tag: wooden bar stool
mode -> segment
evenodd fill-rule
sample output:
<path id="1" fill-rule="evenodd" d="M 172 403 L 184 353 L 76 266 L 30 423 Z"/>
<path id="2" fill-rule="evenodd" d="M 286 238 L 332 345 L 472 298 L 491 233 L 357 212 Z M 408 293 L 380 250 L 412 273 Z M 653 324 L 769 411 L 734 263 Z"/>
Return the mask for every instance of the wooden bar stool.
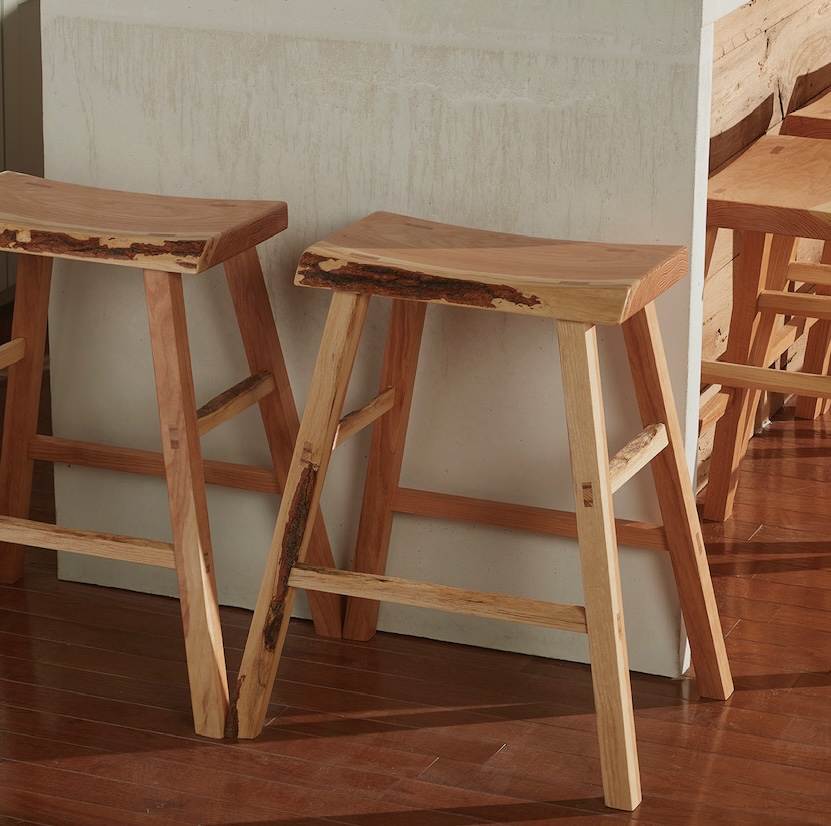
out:
<path id="1" fill-rule="evenodd" d="M 11 342 L 0 347 L 0 366 L 9 368 L 0 471 L 0 582 L 11 583 L 22 577 L 25 544 L 167 567 L 177 571 L 195 730 L 216 739 L 224 736 L 229 700 L 205 496 L 205 482 L 278 493 L 283 488 L 299 423 L 255 245 L 284 230 L 288 213 L 284 202 L 206 200 L 127 193 L 66 184 L 9 172 L 0 173 L 0 248 L 19 253 Z M 143 269 L 162 438 L 163 454 L 36 434 L 53 256 Z M 173 533 L 173 544 L 66 528 L 28 520 L 34 458 L 166 477 Z M 196 274 L 223 262 L 252 376 L 197 410 L 194 397 L 181 274 Z M 275 469 L 203 461 L 198 437 L 258 401 Z M 340 598 L 318 593 L 325 600 L 315 604 L 318 632 L 339 637 L 341 629 Z M 321 519 L 314 523 L 310 554 L 326 565 L 333 561 Z"/>
<path id="2" fill-rule="evenodd" d="M 784 120 L 780 133 L 784 135 L 823 139 L 831 139 L 831 91 L 790 114 Z M 809 330 L 803 365 L 804 372 L 818 374 L 828 374 L 831 367 L 831 320 L 821 319 Z M 795 414 L 798 418 L 813 419 L 828 410 L 831 403 L 828 399 L 798 396 L 795 407 Z M 825 241 L 820 261 L 825 264 L 831 264 L 831 242 Z M 815 293 L 827 295 L 831 294 L 831 286 L 817 285 Z"/>
<path id="3" fill-rule="evenodd" d="M 831 296 L 820 294 L 831 286 L 831 264 L 794 263 L 793 256 L 798 238 L 831 241 L 831 142 L 791 136 L 764 136 L 710 180 L 708 204 L 708 248 L 712 249 L 718 228 L 728 228 L 739 234 L 739 259 L 733 274 L 733 308 L 726 352 L 720 361 L 702 362 L 702 382 L 720 384 L 730 391 L 726 409 L 716 425 L 704 510 L 705 518 L 723 522 L 732 513 L 740 468 L 752 430 L 761 389 L 819 399 L 831 397 L 831 378 L 813 373 L 795 373 L 767 369 L 788 348 L 808 324 L 831 319 Z"/>
<path id="4" fill-rule="evenodd" d="M 236 708 L 239 737 L 255 737 L 262 728 L 296 588 L 350 595 L 350 621 L 362 638 L 374 630 L 375 612 L 371 600 L 383 600 L 588 633 L 606 802 L 610 807 L 633 810 L 641 796 L 623 618 L 612 493 L 648 463 L 652 463 L 665 526 L 630 524 L 624 529 L 626 543 L 670 550 L 702 694 L 719 699 L 731 695 L 732 685 L 652 299 L 687 273 L 685 248 L 559 242 L 456 227 L 378 212 L 307 249 L 300 261 L 296 283 L 335 291 L 238 681 Z M 557 318 L 576 514 L 399 488 L 399 475 L 425 311 L 430 302 Z M 579 538 L 586 606 L 563 605 L 392 578 L 383 574 L 394 510 L 476 521 Z M 358 545 L 357 571 L 339 571 L 305 563 L 310 517 L 315 514 L 333 445 L 383 414 L 374 430 Z M 595 324 L 623 325 L 644 431 L 610 461 L 607 451 Z M 392 297 L 393 302 L 379 396 L 362 409 L 341 419 L 343 401 L 371 296 Z"/>

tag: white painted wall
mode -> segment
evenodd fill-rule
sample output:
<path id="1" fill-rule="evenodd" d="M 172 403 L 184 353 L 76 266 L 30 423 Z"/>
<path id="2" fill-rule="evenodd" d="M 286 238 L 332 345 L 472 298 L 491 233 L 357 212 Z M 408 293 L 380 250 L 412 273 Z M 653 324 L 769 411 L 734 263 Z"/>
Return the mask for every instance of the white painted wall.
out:
<path id="1" fill-rule="evenodd" d="M 290 229 L 260 250 L 299 405 L 304 399 L 330 296 L 291 286 L 294 263 L 305 245 L 372 210 L 385 209 L 491 229 L 591 240 L 692 244 L 694 276 L 671 290 L 658 305 L 692 457 L 695 440 L 710 57 L 702 0 L 367 0 L 203 1 L 155 0 L 128 5 L 104 0 L 42 0 L 46 176 L 102 186 L 198 196 L 283 198 L 290 204 Z M 434 306 L 430 309 L 404 474 L 404 484 L 562 508 L 572 508 L 553 322 Z M 141 281 L 124 270 L 92 272 L 61 264 L 51 318 L 54 431 L 69 437 L 157 448 L 159 443 Z M 390 573 L 568 602 L 581 600 L 579 565 L 573 542 L 401 516 L 394 529 Z M 666 556 L 638 549 L 621 550 L 632 668 L 677 675 L 685 658 L 680 616 Z M 57 469 L 58 517 L 64 524 L 167 538 L 165 491 L 160 482 L 74 468 Z M 252 606 L 278 504 L 271 497 L 213 489 L 209 490 L 221 600 L 230 604 Z M 588 656 L 583 636 L 384 605 L 381 628 L 582 661 Z M 187 285 L 198 397 L 205 400 L 245 375 L 220 272 Z M 365 436 L 338 451 L 322 504 L 340 562 L 351 557 L 367 443 Z M 601 330 L 611 450 L 616 450 L 639 429 L 618 330 Z M 175 582 L 166 572 L 64 555 L 62 576 L 174 594 Z M 257 414 L 251 411 L 205 440 L 207 457 L 267 461 Z M 375 389 L 386 307 L 374 305 L 352 402 L 357 405 Z M 616 496 L 618 516 L 658 519 L 650 478 Z"/>

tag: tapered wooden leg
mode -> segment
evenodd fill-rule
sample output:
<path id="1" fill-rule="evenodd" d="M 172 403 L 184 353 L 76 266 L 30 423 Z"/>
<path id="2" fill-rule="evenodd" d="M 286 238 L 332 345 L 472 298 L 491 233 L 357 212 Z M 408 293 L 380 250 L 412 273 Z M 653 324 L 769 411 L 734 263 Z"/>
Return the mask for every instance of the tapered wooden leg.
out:
<path id="1" fill-rule="evenodd" d="M 226 274 L 244 346 L 252 375 L 266 370 L 273 376 L 276 389 L 258 402 L 280 490 L 285 490 L 285 484 L 299 426 L 299 419 L 257 252 L 252 248 L 225 263 Z M 341 637 L 344 599 L 338 595 L 309 591 L 308 596 L 315 629 L 320 636 Z M 319 512 L 314 521 L 307 559 L 311 564 L 334 568 L 334 561 L 322 516 Z"/>
<path id="2" fill-rule="evenodd" d="M 228 736 L 255 738 L 262 729 L 291 613 L 295 591 L 288 583 L 293 564 L 304 561 L 311 535 L 311 525 L 316 513 L 370 297 L 335 291 L 332 302 L 288 475 L 275 530 L 237 681 L 237 694 L 228 727 Z"/>
<path id="3" fill-rule="evenodd" d="M 597 715 L 604 794 L 606 806 L 631 811 L 640 803 L 641 795 L 618 560 L 595 328 L 583 323 L 560 321 L 558 327 L 564 395 L 575 501 L 595 705 Z"/>
<path id="4" fill-rule="evenodd" d="M 654 305 L 650 304 L 623 324 L 623 330 L 643 425 L 665 423 L 669 445 L 652 460 L 651 465 L 670 551 L 677 588 L 692 651 L 699 691 L 703 696 L 725 700 L 734 690 L 698 517 L 679 424 Z"/>
<path id="5" fill-rule="evenodd" d="M 223 738 L 229 707 L 229 697 L 210 539 L 204 478 L 197 426 L 196 410 L 182 289 L 181 274 L 149 271 L 145 272 L 145 284 L 171 520 L 192 705 L 196 732 L 207 737 Z"/>
<path id="6" fill-rule="evenodd" d="M 831 321 L 824 319 L 819 319 L 809 331 L 803 365 L 803 372 L 821 375 L 829 374 L 831 365 Z M 797 397 L 795 412 L 796 418 L 813 419 L 828 410 L 831 400 L 827 399 L 806 397 Z M 825 241 L 820 263 L 831 264 L 831 241 Z M 831 287 L 817 285 L 816 292 L 821 295 L 831 295 Z"/>
<path id="7" fill-rule="evenodd" d="M 705 237 L 705 251 L 704 270 L 705 274 L 709 274 L 718 234 L 719 227 L 707 227 Z"/>
<path id="8" fill-rule="evenodd" d="M 778 236 L 766 240 L 761 233 L 744 232 L 742 238 L 741 255 L 734 275 L 733 310 L 725 360 L 731 363 L 764 366 L 772 332 L 772 326 L 759 331 L 758 297 L 763 287 L 782 290 L 784 284 L 794 245 L 794 239 Z M 760 394 L 758 390 L 734 388 L 731 392 L 726 411 L 716 426 L 703 514 L 706 519 L 723 522 L 732 512 L 741 464 L 751 435 Z M 751 355 L 754 348 L 759 357 L 754 360 Z"/>
<path id="9" fill-rule="evenodd" d="M 425 302 L 393 301 L 381 378 L 381 391 L 391 386 L 395 388 L 395 402 L 393 408 L 374 425 L 353 568 L 358 572 L 383 574 L 386 568 L 393 518 L 392 504 L 399 482 L 426 309 Z M 347 601 L 344 635 L 348 639 L 369 640 L 376 631 L 379 608 L 377 601 L 351 597 Z"/>
<path id="10" fill-rule="evenodd" d="M 29 442 L 36 433 L 42 383 L 52 263 L 51 258 L 27 255 L 19 255 L 11 337 L 25 339 L 25 354 L 23 359 L 9 367 L 2 446 L 0 450 L 0 514 L 28 519 L 31 501 L 33 462 L 28 456 Z M 13 583 L 23 576 L 25 550 L 23 546 L 2 542 L 0 546 L 0 583 Z"/>

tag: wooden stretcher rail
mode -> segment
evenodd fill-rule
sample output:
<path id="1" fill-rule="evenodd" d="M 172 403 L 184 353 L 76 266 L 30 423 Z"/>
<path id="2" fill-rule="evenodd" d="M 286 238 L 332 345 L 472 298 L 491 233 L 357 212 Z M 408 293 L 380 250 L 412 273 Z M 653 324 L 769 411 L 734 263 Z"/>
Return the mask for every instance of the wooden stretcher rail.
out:
<path id="1" fill-rule="evenodd" d="M 518 597 L 469 590 L 385 576 L 296 564 L 289 577 L 289 586 L 435 609 L 450 612 L 586 633 L 586 615 L 583 606 L 565 605 Z"/>
<path id="2" fill-rule="evenodd" d="M 699 413 L 699 434 L 703 433 L 715 424 L 725 413 L 730 394 L 726 391 L 722 391 L 718 385 L 710 385 L 713 389 L 718 391 L 711 394 L 701 406 Z"/>
<path id="3" fill-rule="evenodd" d="M 0 346 L 0 369 L 3 369 L 21 360 L 25 354 L 25 340 L 22 338 L 16 338 Z"/>
<path id="4" fill-rule="evenodd" d="M 819 263 L 808 263 L 796 262 L 789 265 L 788 270 L 788 279 L 791 281 L 798 281 L 816 285 L 820 285 L 831 286 L 831 265 Z"/>
<path id="5" fill-rule="evenodd" d="M 571 538 L 577 538 L 576 514 L 570 512 L 531 506 L 513 504 L 399 487 L 393 498 L 392 509 L 397 512 L 489 525 Z M 618 544 L 656 550 L 668 550 L 666 532 L 662 525 L 616 519 L 615 524 Z"/>
<path id="6" fill-rule="evenodd" d="M 33 459 L 124 472 L 161 477 L 165 476 L 163 457 L 161 453 L 113 446 L 41 435 L 37 435 L 29 443 L 29 457 Z M 210 484 L 268 493 L 281 493 L 273 470 L 269 469 L 205 459 L 203 463 L 206 483 Z"/>
<path id="7" fill-rule="evenodd" d="M 80 554 L 169 568 L 175 568 L 173 545 L 165 542 L 69 528 L 6 516 L 0 516 L 0 539 L 6 542 Z"/>
<path id="8" fill-rule="evenodd" d="M 795 317 L 786 321 L 778 331 L 774 332 L 767 354 L 766 361 L 770 364 L 783 355 L 792 347 L 801 336 L 810 330 L 818 320 L 814 318 Z"/>
<path id="9" fill-rule="evenodd" d="M 820 398 L 831 398 L 831 377 L 812 374 L 798 373 L 754 366 L 732 364 L 713 361 L 702 361 L 702 380 L 723 385 L 727 387 L 753 388 L 788 394 L 792 394 Z"/>
<path id="10" fill-rule="evenodd" d="M 612 492 L 616 491 L 642 469 L 664 449 L 668 446 L 668 438 L 664 423 L 652 424 L 646 428 L 625 446 L 610 460 L 609 466 Z"/>
<path id="11" fill-rule="evenodd" d="M 336 431 L 334 442 L 335 448 L 359 432 L 391 409 L 395 400 L 395 387 L 388 387 L 361 409 L 351 412 L 342 418 Z"/>
<path id="12" fill-rule="evenodd" d="M 198 429 L 199 435 L 203 436 L 218 426 L 251 406 L 267 395 L 275 390 L 275 383 L 271 374 L 267 372 L 260 372 L 243 380 L 205 404 L 197 411 Z"/>
<path id="13" fill-rule="evenodd" d="M 770 365 L 779 358 L 806 332 L 816 323 L 817 319 L 811 318 L 791 318 L 774 334 L 765 359 Z M 719 392 L 706 399 L 703 392 L 701 397 L 702 401 L 699 412 L 699 434 L 703 433 L 713 426 L 725 413 L 729 397 L 729 392 L 726 388 L 723 392 Z M 707 384 L 720 391 L 721 385 L 715 382 L 711 382 L 702 374 L 702 383 Z"/>
<path id="14" fill-rule="evenodd" d="M 767 310 L 782 314 L 809 318 L 831 320 L 831 297 L 819 295 L 764 290 L 760 293 L 758 301 L 759 310 Z"/>

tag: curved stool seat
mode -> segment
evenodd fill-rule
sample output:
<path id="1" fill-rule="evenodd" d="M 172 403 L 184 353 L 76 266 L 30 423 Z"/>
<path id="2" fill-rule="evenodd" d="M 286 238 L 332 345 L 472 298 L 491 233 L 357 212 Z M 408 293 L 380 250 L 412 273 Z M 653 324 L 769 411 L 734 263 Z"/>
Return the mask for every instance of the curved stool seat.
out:
<path id="1" fill-rule="evenodd" d="M 0 366 L 9 368 L 0 468 L 0 582 L 14 582 L 23 575 L 25 544 L 176 569 L 195 728 L 200 735 L 223 737 L 230 705 L 217 599 L 205 491 L 206 482 L 277 493 L 282 490 L 299 423 L 256 249 L 258 243 L 284 230 L 287 223 L 286 203 L 275 201 L 239 201 L 158 196 L 98 189 L 5 172 L 0 175 L 0 249 L 19 253 L 11 341 L 0 348 Z M 143 271 L 163 449 L 157 453 L 37 434 L 37 420 L 44 360 L 52 261 L 56 257 L 127 266 Z M 28 520 L 34 459 L 166 477 L 173 535 L 173 543 L 70 529 Z M 194 394 L 181 274 L 195 274 L 223 262 L 251 375 L 197 409 Z M 269 469 L 202 460 L 199 437 L 253 404 L 259 405 L 274 467 Z M 341 635 L 341 600 L 328 594 L 313 595 L 319 633 Z M 310 554 L 329 565 L 331 555 L 322 522 L 317 521 Z"/>
<path id="2" fill-rule="evenodd" d="M 48 180 L 10 171 L 0 172 L 0 249 L 38 255 L 96 260 L 133 267 L 183 273 L 198 273 L 240 254 L 284 230 L 287 225 L 287 207 L 284 202 L 246 201 L 176 197 L 108 190 Z"/>
<path id="3" fill-rule="evenodd" d="M 379 599 L 562 629 L 588 634 L 606 804 L 615 808 L 634 810 L 641 797 L 618 568 L 617 533 L 629 544 L 670 550 L 702 695 L 720 698 L 730 696 L 732 685 L 652 299 L 688 272 L 685 248 L 581 243 L 540 239 L 450 226 L 388 213 L 376 213 L 308 248 L 299 261 L 296 283 L 333 290 L 331 307 L 240 672 L 234 715 L 240 737 L 255 737 L 262 728 L 296 588 L 348 595 L 344 636 L 365 640 L 374 633 Z M 402 488 L 399 479 L 425 312 L 430 302 L 557 319 L 576 514 Z M 585 605 L 566 605 L 393 578 L 384 574 L 394 513 L 404 512 L 574 537 L 579 539 Z M 316 512 L 333 446 L 372 421 L 374 427 L 353 572 L 307 564 L 310 519 Z M 595 324 L 622 324 L 644 430 L 611 459 L 607 452 Z M 393 299 L 379 395 L 361 409 L 341 418 L 344 398 L 371 297 Z M 624 523 L 614 519 L 611 494 L 649 463 L 654 471 L 664 526 Z"/>
<path id="4" fill-rule="evenodd" d="M 647 304 L 687 272 L 685 252 L 676 247 L 621 245 L 539 239 L 426 222 L 381 211 L 307 249 L 299 261 L 297 284 L 389 297 L 466 306 L 604 324 L 619 324 Z"/>

